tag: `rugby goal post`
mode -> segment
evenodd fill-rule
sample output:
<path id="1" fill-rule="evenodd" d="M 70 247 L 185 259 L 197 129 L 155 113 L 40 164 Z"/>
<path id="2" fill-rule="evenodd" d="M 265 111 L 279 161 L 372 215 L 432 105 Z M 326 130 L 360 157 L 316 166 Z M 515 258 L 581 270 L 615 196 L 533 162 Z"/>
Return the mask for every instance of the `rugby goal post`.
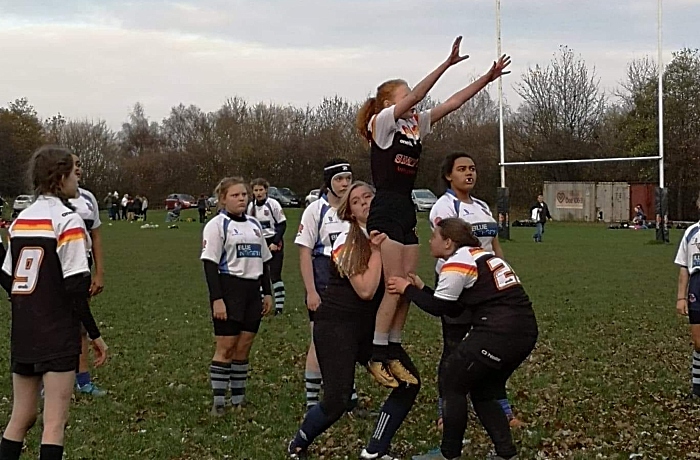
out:
<path id="1" fill-rule="evenodd" d="M 605 158 L 572 159 L 537 161 L 506 162 L 503 111 L 503 93 L 502 78 L 498 79 L 499 132 L 500 174 L 500 185 L 497 195 L 497 206 L 499 230 L 499 239 L 510 239 L 509 196 L 509 191 L 506 185 L 505 167 L 589 163 L 615 162 L 626 161 L 658 161 L 659 175 L 659 183 L 656 189 L 655 203 L 656 209 L 656 241 L 669 243 L 668 220 L 668 191 L 665 187 L 664 168 L 663 97 L 663 74 L 664 68 L 662 50 L 662 14 L 663 0 L 657 0 L 657 48 L 658 70 L 658 154 L 653 156 Z M 501 0 L 496 0 L 496 28 L 497 56 L 502 56 L 501 11 Z"/>

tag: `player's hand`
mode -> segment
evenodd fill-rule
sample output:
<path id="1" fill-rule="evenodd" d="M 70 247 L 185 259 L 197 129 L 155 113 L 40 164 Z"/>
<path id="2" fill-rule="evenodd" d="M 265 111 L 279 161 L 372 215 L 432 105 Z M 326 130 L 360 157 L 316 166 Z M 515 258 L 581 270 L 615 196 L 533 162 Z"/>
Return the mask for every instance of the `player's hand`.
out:
<path id="1" fill-rule="evenodd" d="M 373 230 L 370 234 L 370 246 L 373 251 L 379 251 L 382 243 L 387 239 L 387 235 L 376 230 Z"/>
<path id="2" fill-rule="evenodd" d="M 91 297 L 97 296 L 99 294 L 104 290 L 104 277 L 102 273 L 97 273 L 92 279 L 89 293 Z"/>
<path id="3" fill-rule="evenodd" d="M 422 288 L 426 285 L 425 284 L 419 276 L 413 273 L 409 273 L 407 276 L 410 283 L 419 289 L 424 289 Z"/>
<path id="4" fill-rule="evenodd" d="M 215 319 L 223 321 L 227 320 L 226 306 L 223 299 L 218 299 L 213 302 L 213 315 Z"/>
<path id="5" fill-rule="evenodd" d="M 498 60 L 494 62 L 491 68 L 487 74 L 489 83 L 494 81 L 503 75 L 509 74 L 511 72 L 505 70 L 511 63 L 511 57 L 504 54 Z"/>
<path id="6" fill-rule="evenodd" d="M 407 287 L 411 284 L 408 279 L 400 277 L 390 277 L 387 285 L 388 293 L 393 294 L 403 295 Z"/>
<path id="7" fill-rule="evenodd" d="M 676 309 L 678 314 L 684 316 L 688 316 L 688 303 L 687 299 L 679 299 L 678 301 L 677 299 Z"/>
<path id="8" fill-rule="evenodd" d="M 446 62 L 447 66 L 452 66 L 457 64 L 469 58 L 469 56 L 467 55 L 460 56 L 460 47 L 463 36 L 458 36 L 455 40 L 452 46 L 451 52 Z"/>
<path id="9" fill-rule="evenodd" d="M 307 294 L 307 299 L 306 297 L 307 304 L 307 308 L 312 311 L 316 311 L 320 305 L 321 304 L 321 300 L 319 295 L 316 291 L 312 291 L 314 292 Z"/>
<path id="10" fill-rule="evenodd" d="M 269 249 L 271 252 L 275 252 L 279 250 L 279 247 L 275 244 L 273 243 L 269 245 Z"/>
<path id="11" fill-rule="evenodd" d="M 93 363 L 95 367 L 99 367 L 104 364 L 107 358 L 107 353 L 108 347 L 102 337 L 100 337 L 90 342 L 94 352 Z"/>
<path id="12" fill-rule="evenodd" d="M 262 306 L 262 315 L 267 317 L 272 310 L 273 304 L 272 296 L 270 295 L 265 295 L 263 299 Z"/>

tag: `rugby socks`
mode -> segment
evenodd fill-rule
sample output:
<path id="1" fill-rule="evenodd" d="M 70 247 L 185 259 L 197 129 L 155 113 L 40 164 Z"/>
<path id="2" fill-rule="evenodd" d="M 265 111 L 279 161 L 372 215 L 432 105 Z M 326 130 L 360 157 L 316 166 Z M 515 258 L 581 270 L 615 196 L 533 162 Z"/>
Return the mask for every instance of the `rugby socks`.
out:
<path id="1" fill-rule="evenodd" d="M 371 454 L 377 453 L 384 454 L 389 450 L 390 444 L 392 439 L 412 407 L 413 399 L 405 390 L 400 388 L 393 391 L 385 403 L 382 408 L 368 446 L 366 451 Z"/>
<path id="2" fill-rule="evenodd" d="M 389 333 L 384 333 L 375 331 L 373 341 L 372 360 L 382 362 L 386 361 L 388 358 Z"/>
<path id="3" fill-rule="evenodd" d="M 280 315 L 283 311 L 284 303 L 285 303 L 286 293 L 284 283 L 282 280 L 275 282 L 272 286 L 274 294 L 275 304 L 275 313 Z"/>
<path id="4" fill-rule="evenodd" d="M 40 451 L 40 455 L 39 460 L 60 460 L 63 458 L 64 446 L 45 444 L 41 444 Z"/>
<path id="5" fill-rule="evenodd" d="M 396 330 L 390 330 L 388 337 L 388 355 L 390 359 L 399 359 L 402 354 L 402 330 L 394 331 Z"/>
<path id="6" fill-rule="evenodd" d="M 332 419 L 325 414 L 320 404 L 316 404 L 307 412 L 303 422 L 290 447 L 293 448 L 301 448 L 305 451 L 313 441 L 313 440 L 329 428 L 336 420 Z"/>
<path id="7" fill-rule="evenodd" d="M 231 404 L 235 406 L 243 403 L 245 399 L 246 386 L 248 377 L 249 367 L 249 363 L 246 359 L 245 361 L 233 361 L 231 364 L 230 385 L 231 391 Z"/>
<path id="8" fill-rule="evenodd" d="M 225 406 L 226 393 L 229 385 L 229 379 L 231 371 L 231 365 L 227 363 L 212 361 L 210 368 L 210 380 L 213 392 L 214 406 L 221 407 Z"/>
<path id="9" fill-rule="evenodd" d="M 319 394 L 321 390 L 322 382 L 322 378 L 321 373 L 316 371 L 306 370 L 305 372 L 306 394 L 306 405 L 308 410 L 319 403 Z"/>
<path id="10" fill-rule="evenodd" d="M 499 399 L 498 402 L 500 405 L 502 409 L 508 420 L 514 419 L 514 415 L 511 407 L 509 403 L 508 399 Z"/>
<path id="11" fill-rule="evenodd" d="M 700 351 L 694 351 L 693 354 L 692 375 L 693 395 L 700 396 Z"/>
<path id="12" fill-rule="evenodd" d="M 82 388 L 83 387 L 91 382 L 91 377 L 89 372 L 78 372 L 80 373 L 76 373 L 76 382 L 78 386 Z"/>
<path id="13" fill-rule="evenodd" d="M 0 460 L 18 460 L 20 457 L 23 445 L 23 441 L 12 441 L 7 439 L 3 437 L 0 442 Z"/>

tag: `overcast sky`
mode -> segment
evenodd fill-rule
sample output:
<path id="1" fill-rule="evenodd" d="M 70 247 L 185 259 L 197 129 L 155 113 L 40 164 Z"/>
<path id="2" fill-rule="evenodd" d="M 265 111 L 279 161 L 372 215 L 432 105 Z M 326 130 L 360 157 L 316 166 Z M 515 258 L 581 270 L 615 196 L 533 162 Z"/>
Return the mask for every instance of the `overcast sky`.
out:
<path id="1" fill-rule="evenodd" d="M 446 57 L 455 36 L 464 35 L 462 50 L 472 58 L 449 71 L 432 92 L 433 97 L 443 100 L 488 68 L 495 55 L 495 0 L 208 0 L 186 1 L 150 0 L 134 1 L 98 0 L 0 0 L 0 107 L 19 97 L 27 97 L 43 118 L 60 112 L 70 118 L 104 119 L 117 129 L 135 102 L 142 102 L 150 119 L 161 121 L 177 103 L 194 104 L 207 111 L 216 110 L 230 96 L 241 96 L 251 102 L 259 101 L 298 105 L 315 104 L 325 96 L 337 95 L 353 100 L 362 100 L 384 80 L 401 76 L 414 85 Z M 570 46 L 595 68 L 605 90 L 612 90 L 623 77 L 627 62 L 636 57 L 656 56 L 656 0 L 502 0 L 503 48 L 513 56 L 512 74 L 503 82 L 507 99 L 516 106 L 519 101 L 513 87 L 527 67 L 548 63 L 561 44 Z M 681 47 L 700 48 L 700 0 L 664 0 L 664 60 Z"/>

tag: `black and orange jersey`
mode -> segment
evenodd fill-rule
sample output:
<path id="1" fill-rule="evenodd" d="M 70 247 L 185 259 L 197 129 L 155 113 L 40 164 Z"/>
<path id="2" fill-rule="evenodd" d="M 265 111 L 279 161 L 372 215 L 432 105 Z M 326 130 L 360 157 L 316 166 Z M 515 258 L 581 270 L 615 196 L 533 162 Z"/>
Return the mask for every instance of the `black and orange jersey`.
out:
<path id="1" fill-rule="evenodd" d="M 10 244 L 1 269 L 11 280 L 10 290 L 12 307 L 11 353 L 14 362 L 35 363 L 80 354 L 80 318 L 72 294 L 75 288 L 66 281 L 89 276 L 87 238 L 86 229 L 82 218 L 55 196 L 39 196 L 35 202 L 18 216 L 9 229 Z M 89 282 L 83 283 L 79 289 L 89 288 Z"/>

